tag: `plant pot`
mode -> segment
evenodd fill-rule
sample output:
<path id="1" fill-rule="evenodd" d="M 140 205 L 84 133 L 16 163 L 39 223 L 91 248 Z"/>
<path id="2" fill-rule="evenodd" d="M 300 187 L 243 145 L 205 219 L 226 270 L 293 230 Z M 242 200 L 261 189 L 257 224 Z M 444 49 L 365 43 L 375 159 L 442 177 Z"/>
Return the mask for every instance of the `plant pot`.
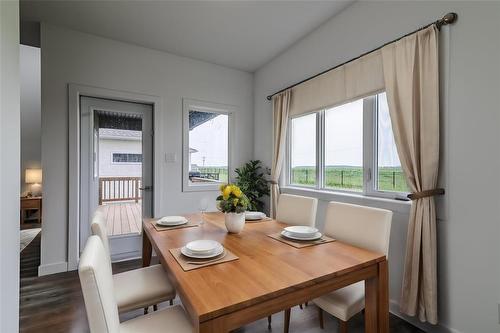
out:
<path id="1" fill-rule="evenodd" d="M 240 233 L 243 229 L 245 225 L 245 214 L 244 212 L 242 213 L 225 213 L 225 225 L 229 233 Z"/>

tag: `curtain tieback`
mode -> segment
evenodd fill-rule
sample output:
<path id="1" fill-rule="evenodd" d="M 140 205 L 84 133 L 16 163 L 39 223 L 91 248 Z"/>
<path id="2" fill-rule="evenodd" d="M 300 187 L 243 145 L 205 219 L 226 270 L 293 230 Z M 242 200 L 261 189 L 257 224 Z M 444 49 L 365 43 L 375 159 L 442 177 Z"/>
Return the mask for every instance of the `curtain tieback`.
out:
<path id="1" fill-rule="evenodd" d="M 277 181 L 269 180 L 268 182 L 273 185 L 278 185 L 278 182 Z"/>
<path id="2" fill-rule="evenodd" d="M 435 188 L 437 189 L 426 190 L 418 192 L 415 192 L 407 195 L 408 199 L 413 200 L 411 201 L 421 199 L 426 197 L 430 197 L 438 195 L 443 195 L 445 194 L 445 190 L 441 188 Z"/>

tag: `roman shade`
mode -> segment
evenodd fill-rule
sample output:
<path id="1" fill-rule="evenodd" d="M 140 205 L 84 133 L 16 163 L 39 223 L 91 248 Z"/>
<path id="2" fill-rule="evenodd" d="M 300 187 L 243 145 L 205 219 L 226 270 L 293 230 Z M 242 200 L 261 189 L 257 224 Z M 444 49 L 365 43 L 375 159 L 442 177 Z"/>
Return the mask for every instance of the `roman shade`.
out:
<path id="1" fill-rule="evenodd" d="M 290 109 L 290 116 L 294 116 L 324 108 L 341 104 L 357 99 L 372 95 L 385 89 L 383 68 L 381 51 L 377 50 L 362 57 L 321 75 L 312 80 L 307 81 L 292 88 L 292 95 Z"/>

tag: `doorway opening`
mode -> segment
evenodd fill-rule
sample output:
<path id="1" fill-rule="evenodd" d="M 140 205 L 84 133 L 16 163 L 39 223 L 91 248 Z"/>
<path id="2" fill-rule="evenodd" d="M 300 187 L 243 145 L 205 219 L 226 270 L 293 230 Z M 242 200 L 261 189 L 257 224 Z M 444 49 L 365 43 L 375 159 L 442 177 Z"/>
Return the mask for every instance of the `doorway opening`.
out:
<path id="1" fill-rule="evenodd" d="M 141 233 L 142 213 L 142 164 L 143 160 L 142 147 L 142 119 L 139 115 L 121 114 L 115 114 L 103 111 L 97 111 L 96 121 L 98 125 L 98 131 L 96 139 L 98 155 L 97 154 L 96 169 L 98 173 L 98 206 L 106 215 L 108 236 L 117 236 Z"/>
<path id="2" fill-rule="evenodd" d="M 153 150 L 153 105 L 81 96 L 80 101 L 80 248 L 81 250 L 91 233 L 90 226 L 93 214 L 98 210 L 105 216 L 107 233 L 110 243 L 111 256 L 114 261 L 136 257 L 140 254 L 141 242 L 142 218 L 152 216 Z"/>

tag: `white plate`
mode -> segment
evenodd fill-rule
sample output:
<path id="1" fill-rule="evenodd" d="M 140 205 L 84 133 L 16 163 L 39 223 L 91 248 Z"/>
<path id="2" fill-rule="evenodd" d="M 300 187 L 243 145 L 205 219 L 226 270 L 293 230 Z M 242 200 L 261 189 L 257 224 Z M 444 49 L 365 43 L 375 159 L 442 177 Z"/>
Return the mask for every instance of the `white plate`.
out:
<path id="1" fill-rule="evenodd" d="M 296 237 L 295 235 L 291 234 L 284 230 L 280 234 L 286 238 L 287 238 L 295 240 L 309 241 L 321 239 L 322 235 L 320 232 L 318 232 L 312 236 L 306 237 Z"/>
<path id="2" fill-rule="evenodd" d="M 263 213 L 261 212 L 247 211 L 249 212 L 245 212 L 245 219 L 248 220 L 260 220 L 266 217 L 267 216 Z"/>
<path id="3" fill-rule="evenodd" d="M 215 254 L 216 253 L 220 252 L 223 247 L 222 245 L 219 245 L 217 248 L 211 251 L 199 253 L 195 252 L 193 252 L 184 246 L 183 248 L 185 249 L 184 252 L 189 255 L 192 256 L 211 256 Z"/>
<path id="4" fill-rule="evenodd" d="M 313 227 L 307 226 L 292 226 L 284 228 L 285 231 L 290 234 L 297 237 L 311 237 L 318 233 L 318 229 Z"/>
<path id="5" fill-rule="evenodd" d="M 181 253 L 185 256 L 192 258 L 201 259 L 207 259 L 212 258 L 218 256 L 224 252 L 224 248 L 222 246 L 215 251 L 215 252 L 208 254 L 195 254 L 190 251 L 185 247 L 182 247 L 181 249 Z"/>
<path id="6" fill-rule="evenodd" d="M 188 221 L 185 217 L 181 216 L 165 216 L 167 217 L 163 217 L 156 222 L 158 225 L 167 226 L 175 226 L 184 224 L 188 222 Z"/>
<path id="7" fill-rule="evenodd" d="M 219 242 L 212 240 L 197 240 L 188 243 L 184 246 L 193 254 L 211 254 L 218 249 L 220 249 L 221 245 Z"/>

